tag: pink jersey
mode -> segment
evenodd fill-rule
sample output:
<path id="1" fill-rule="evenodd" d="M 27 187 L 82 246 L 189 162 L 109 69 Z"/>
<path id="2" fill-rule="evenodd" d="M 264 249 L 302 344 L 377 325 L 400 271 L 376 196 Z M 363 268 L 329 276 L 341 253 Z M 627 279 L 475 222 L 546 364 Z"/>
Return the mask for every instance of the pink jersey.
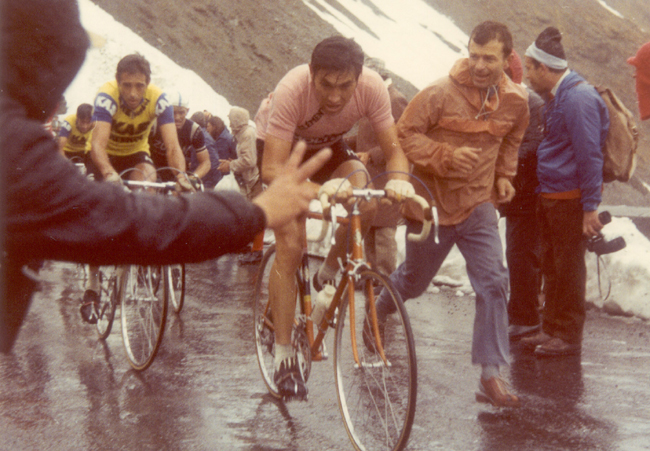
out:
<path id="1" fill-rule="evenodd" d="M 375 132 L 381 132 L 394 125 L 388 91 L 381 77 L 375 72 L 364 67 L 358 81 L 357 87 L 351 99 L 341 112 L 331 115 L 319 113 L 319 105 L 314 90 L 309 66 L 305 64 L 297 67 L 288 72 L 278 84 L 275 90 L 262 102 L 255 118 L 257 129 L 257 138 L 264 140 L 267 134 L 283 140 L 292 142 L 302 139 L 306 141 L 309 150 L 319 149 L 331 145 L 339 140 L 362 118 L 368 118 Z"/>

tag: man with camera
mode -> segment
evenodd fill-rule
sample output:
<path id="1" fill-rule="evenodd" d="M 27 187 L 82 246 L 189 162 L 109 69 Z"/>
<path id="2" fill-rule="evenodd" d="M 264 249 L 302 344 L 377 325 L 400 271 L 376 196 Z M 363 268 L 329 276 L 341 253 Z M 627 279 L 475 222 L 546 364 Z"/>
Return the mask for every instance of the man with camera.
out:
<path id="1" fill-rule="evenodd" d="M 548 26 L 525 52 L 526 75 L 531 87 L 545 99 L 545 136 L 537 151 L 538 162 L 537 171 L 540 195 L 537 212 L 542 242 L 542 272 L 544 279 L 545 305 L 543 315 L 542 331 L 535 335 L 521 340 L 522 345 L 532 348 L 537 355 L 550 356 L 580 354 L 585 317 L 586 267 L 585 260 L 586 238 L 596 237 L 603 226 L 596 210 L 601 201 L 603 158 L 602 149 L 609 127 L 609 117 L 605 103 L 595 89 L 576 73 L 568 68 L 559 30 Z"/>

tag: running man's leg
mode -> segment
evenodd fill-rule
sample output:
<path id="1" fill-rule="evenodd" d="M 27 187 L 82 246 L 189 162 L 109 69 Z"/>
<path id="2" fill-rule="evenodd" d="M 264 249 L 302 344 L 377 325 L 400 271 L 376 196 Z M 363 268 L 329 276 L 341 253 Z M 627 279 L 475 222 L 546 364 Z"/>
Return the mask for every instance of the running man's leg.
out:
<path id="1" fill-rule="evenodd" d="M 472 348 L 472 363 L 484 365 L 501 366 L 508 364 L 509 350 L 507 307 L 508 274 L 503 262 L 503 251 L 498 229 L 497 216 L 494 206 L 490 203 L 484 203 L 475 208 L 470 217 L 456 227 L 459 236 L 457 246 L 465 259 L 468 276 L 476 295 L 476 308 Z"/>
<path id="2" fill-rule="evenodd" d="M 456 235 L 453 227 L 441 226 L 439 230 L 439 243 L 436 245 L 434 234 L 430 234 L 426 241 L 414 243 L 406 240 L 406 253 L 405 260 L 389 278 L 405 303 L 409 299 L 416 297 L 422 294 L 431 282 L 455 243 Z M 380 294 L 377 304 L 378 315 L 383 317 L 393 312 L 392 304 Z M 422 223 L 415 221 L 407 220 L 406 236 L 410 233 L 420 233 L 422 229 Z"/>

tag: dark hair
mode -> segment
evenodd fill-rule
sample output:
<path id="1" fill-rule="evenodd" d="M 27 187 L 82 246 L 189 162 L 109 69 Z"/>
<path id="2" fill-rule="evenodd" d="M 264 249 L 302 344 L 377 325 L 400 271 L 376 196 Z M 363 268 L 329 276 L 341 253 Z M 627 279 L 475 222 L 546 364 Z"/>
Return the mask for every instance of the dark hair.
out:
<path id="1" fill-rule="evenodd" d="M 141 55 L 136 53 L 128 55 L 122 58 L 117 65 L 116 78 L 119 83 L 121 73 L 136 74 L 145 74 L 147 85 L 150 81 L 151 75 L 151 70 L 149 62 Z"/>
<path id="2" fill-rule="evenodd" d="M 513 49 L 513 38 L 507 26 L 501 23 L 493 21 L 485 21 L 476 26 L 473 30 L 470 36 L 470 42 L 473 41 L 477 44 L 483 46 L 495 39 L 503 44 L 503 53 L 505 58 L 509 57 Z"/>
<path id="3" fill-rule="evenodd" d="M 205 115 L 202 111 L 196 111 L 190 118 L 190 120 L 196 123 L 202 128 L 206 128 L 207 123 Z"/>
<path id="4" fill-rule="evenodd" d="M 214 127 L 211 134 L 212 138 L 216 140 L 221 134 L 225 128 L 225 125 L 222 119 L 217 116 L 213 115 L 206 121 Z"/>
<path id="5" fill-rule="evenodd" d="M 535 41 L 535 46 L 546 53 L 561 59 L 566 59 L 564 48 L 561 42 L 562 38 L 561 32 L 556 27 L 548 27 L 541 32 Z M 548 68 L 550 72 L 561 73 L 565 71 L 565 69 L 556 69 Z M 541 63 L 533 58 L 532 61 L 535 68 L 539 67 Z"/>
<path id="6" fill-rule="evenodd" d="M 77 119 L 89 120 L 92 118 L 93 110 L 93 106 L 87 103 L 84 103 L 78 106 L 76 115 Z"/>
<path id="7" fill-rule="evenodd" d="M 342 72 L 353 71 L 357 79 L 361 73 L 364 62 L 364 53 L 360 45 L 350 38 L 349 39 L 342 36 L 332 36 L 321 41 L 314 49 L 312 53 L 310 67 L 314 74 L 321 70 Z"/>

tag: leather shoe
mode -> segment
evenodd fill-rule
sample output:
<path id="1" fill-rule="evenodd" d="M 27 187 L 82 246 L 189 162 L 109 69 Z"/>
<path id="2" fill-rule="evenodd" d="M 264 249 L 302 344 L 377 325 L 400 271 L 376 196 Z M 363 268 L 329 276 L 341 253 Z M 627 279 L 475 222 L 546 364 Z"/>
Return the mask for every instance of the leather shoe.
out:
<path id="1" fill-rule="evenodd" d="M 543 344 L 553 339 L 553 337 L 549 335 L 542 331 L 541 331 L 536 334 L 528 337 L 524 337 L 519 340 L 520 345 L 524 347 L 534 349 L 538 346 Z"/>
<path id="2" fill-rule="evenodd" d="M 476 400 L 479 402 L 488 403 L 498 407 L 520 407 L 520 401 L 518 397 L 508 391 L 507 384 L 499 377 L 496 376 L 485 380 L 481 377 L 479 384 L 479 389 L 476 393 Z"/>
<path id="3" fill-rule="evenodd" d="M 514 325 L 509 325 L 508 330 L 509 339 L 512 341 L 517 341 L 524 337 L 531 335 L 540 330 L 541 326 L 540 324 L 530 326 L 520 325 L 516 325 L 512 324 Z"/>
<path id="4" fill-rule="evenodd" d="M 581 351 L 581 345 L 578 343 L 569 343 L 559 338 L 556 337 L 536 347 L 534 353 L 538 356 L 547 356 L 551 357 L 556 356 L 566 356 L 579 354 Z"/>

